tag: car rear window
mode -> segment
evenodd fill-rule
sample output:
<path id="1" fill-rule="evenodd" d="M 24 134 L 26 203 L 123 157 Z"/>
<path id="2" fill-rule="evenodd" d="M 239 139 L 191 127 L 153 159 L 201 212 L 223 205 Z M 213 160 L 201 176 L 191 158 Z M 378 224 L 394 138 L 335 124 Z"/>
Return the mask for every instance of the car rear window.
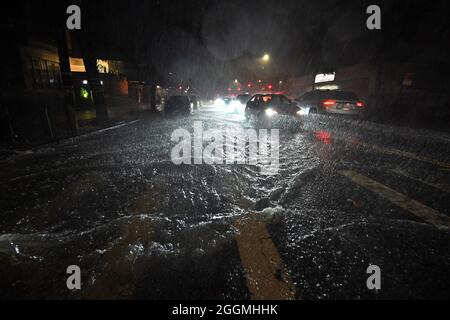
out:
<path id="1" fill-rule="evenodd" d="M 354 93 L 353 92 L 335 91 L 332 91 L 328 92 L 321 92 L 321 98 L 324 99 L 344 100 L 347 100 L 354 101 L 358 100 L 358 96 Z"/>
<path id="2" fill-rule="evenodd" d="M 299 98 L 297 99 L 300 101 L 304 101 L 313 100 L 314 98 L 314 92 L 309 92 L 305 94 Z"/>
<path id="3" fill-rule="evenodd" d="M 262 96 L 262 100 L 264 103 L 268 103 L 272 102 L 273 98 L 273 96 L 269 95 L 265 96 Z"/>

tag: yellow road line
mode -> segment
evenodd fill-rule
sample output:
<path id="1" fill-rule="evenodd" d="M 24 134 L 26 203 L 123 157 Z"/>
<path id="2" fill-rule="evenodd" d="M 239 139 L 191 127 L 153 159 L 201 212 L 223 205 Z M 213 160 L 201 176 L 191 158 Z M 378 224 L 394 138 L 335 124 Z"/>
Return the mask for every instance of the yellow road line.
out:
<path id="1" fill-rule="evenodd" d="M 409 152 L 396 149 L 388 148 L 357 141 L 356 144 L 367 148 L 373 149 L 379 152 L 386 154 L 394 155 L 415 160 L 432 164 L 438 166 L 446 168 L 450 168 L 450 163 L 423 156 L 422 156 Z"/>
<path id="2" fill-rule="evenodd" d="M 450 226 L 450 217 L 447 216 L 425 205 L 402 194 L 380 183 L 353 171 L 339 171 L 339 174 L 349 178 L 354 182 L 390 201 L 396 205 L 406 210 L 432 224 L 436 226 Z"/>
<path id="3" fill-rule="evenodd" d="M 398 169 L 395 169 L 391 171 L 397 174 L 424 184 L 443 191 L 450 193 L 450 187 L 444 184 L 429 182 L 415 176 L 413 176 L 410 174 L 402 170 Z"/>
<path id="4" fill-rule="evenodd" d="M 295 287 L 286 270 L 277 250 L 270 237 L 263 219 L 255 216 L 250 216 L 238 221 L 235 221 L 234 226 L 238 229 L 239 234 L 236 238 L 242 264 L 246 272 L 246 283 L 251 295 L 252 300 L 295 300 Z"/>

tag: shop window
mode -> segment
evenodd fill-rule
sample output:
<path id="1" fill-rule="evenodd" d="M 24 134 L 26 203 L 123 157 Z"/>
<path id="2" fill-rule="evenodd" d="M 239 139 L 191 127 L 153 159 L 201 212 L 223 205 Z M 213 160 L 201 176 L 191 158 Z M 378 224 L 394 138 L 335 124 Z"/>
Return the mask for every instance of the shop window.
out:
<path id="1" fill-rule="evenodd" d="M 37 89 L 41 89 L 58 88 L 61 86 L 61 79 L 60 68 L 59 63 L 49 61 L 41 59 L 33 58 L 32 57 L 31 62 L 32 68 L 33 88 Z"/>

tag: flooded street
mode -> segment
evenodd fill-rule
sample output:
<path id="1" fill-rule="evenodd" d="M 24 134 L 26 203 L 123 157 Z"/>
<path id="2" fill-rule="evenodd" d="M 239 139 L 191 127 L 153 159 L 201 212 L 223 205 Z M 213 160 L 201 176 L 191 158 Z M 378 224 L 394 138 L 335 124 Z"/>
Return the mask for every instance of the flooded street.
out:
<path id="1" fill-rule="evenodd" d="M 207 107 L 196 112 L 192 117 L 147 119 L 90 136 L 14 156 L 1 161 L 0 272 L 0 298 L 59 299 L 239 299 L 257 298 L 290 299 L 333 299 L 450 298 L 450 207 L 450 136 L 421 130 L 406 129 L 336 117 L 314 116 L 279 123 L 280 167 L 277 176 L 262 175 L 257 165 L 174 165 L 171 159 L 171 132 L 180 128 L 193 132 L 194 122 L 202 122 L 204 129 L 217 128 L 239 132 L 255 125 L 244 121 L 244 117 Z M 72 292 L 66 288 L 66 268 L 71 265 L 80 266 L 82 273 L 82 290 Z M 369 265 L 378 265 L 382 273 L 382 291 L 372 291 L 366 287 Z"/>

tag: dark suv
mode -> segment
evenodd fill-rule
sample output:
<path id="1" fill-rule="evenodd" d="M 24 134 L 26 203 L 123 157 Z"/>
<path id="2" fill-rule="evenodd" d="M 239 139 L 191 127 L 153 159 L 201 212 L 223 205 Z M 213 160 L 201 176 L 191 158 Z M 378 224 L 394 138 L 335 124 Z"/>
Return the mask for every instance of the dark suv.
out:
<path id="1" fill-rule="evenodd" d="M 193 113 L 193 105 L 190 100 L 188 96 L 183 96 L 179 95 L 181 96 L 171 96 L 168 100 L 165 109 L 165 113 L 168 114 L 178 114 L 189 115 Z"/>

